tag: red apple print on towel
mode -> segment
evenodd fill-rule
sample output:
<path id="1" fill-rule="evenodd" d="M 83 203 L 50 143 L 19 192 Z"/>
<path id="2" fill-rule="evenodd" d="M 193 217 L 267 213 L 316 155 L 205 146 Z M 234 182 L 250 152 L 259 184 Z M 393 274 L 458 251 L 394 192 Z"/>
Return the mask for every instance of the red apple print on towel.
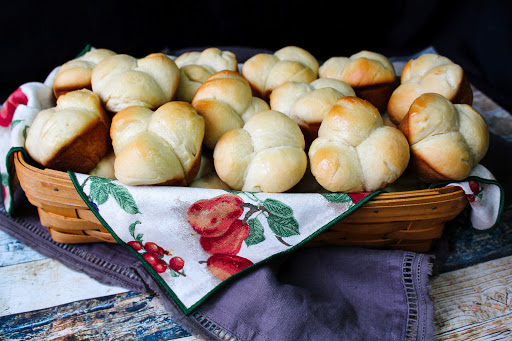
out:
<path id="1" fill-rule="evenodd" d="M 236 273 L 254 264 L 249 260 L 240 256 L 232 255 L 217 254 L 211 256 L 207 261 L 207 266 L 210 271 L 217 277 L 222 280 L 224 280 Z"/>
<path id="2" fill-rule="evenodd" d="M 9 96 L 0 109 L 0 126 L 7 127 L 11 124 L 14 113 L 19 104 L 25 105 L 29 102 L 27 97 L 19 87 Z"/>
<path id="3" fill-rule="evenodd" d="M 188 212 L 188 220 L 193 229 L 199 234 L 205 237 L 218 237 L 222 235 L 230 228 L 231 224 L 241 216 L 243 212 L 243 200 L 235 194 L 225 194 L 209 199 L 199 200 L 190 206 Z"/>
<path id="4" fill-rule="evenodd" d="M 266 241 L 265 228 L 261 221 L 265 219 L 268 227 L 273 233 L 278 241 L 288 247 L 293 246 L 283 239 L 300 234 L 298 221 L 294 218 L 293 208 L 276 199 L 268 198 L 262 200 L 254 193 L 240 192 L 249 198 L 249 202 L 245 202 L 240 196 L 232 193 L 220 195 L 210 199 L 202 199 L 197 201 L 190 206 L 188 212 L 188 220 L 194 231 L 200 235 L 199 243 L 203 250 L 212 255 L 207 261 L 200 261 L 201 265 L 206 263 L 208 268 L 214 275 L 222 280 L 254 263 L 251 260 L 238 256 L 244 242 L 249 247 Z"/>
<path id="5" fill-rule="evenodd" d="M 248 236 L 250 231 L 249 226 L 246 222 L 242 222 L 241 220 L 237 219 L 232 223 L 230 227 L 223 235 L 216 237 L 206 237 L 202 236 L 200 239 L 200 243 L 203 249 L 210 254 L 223 254 L 236 255 L 240 250 L 243 242 Z"/>

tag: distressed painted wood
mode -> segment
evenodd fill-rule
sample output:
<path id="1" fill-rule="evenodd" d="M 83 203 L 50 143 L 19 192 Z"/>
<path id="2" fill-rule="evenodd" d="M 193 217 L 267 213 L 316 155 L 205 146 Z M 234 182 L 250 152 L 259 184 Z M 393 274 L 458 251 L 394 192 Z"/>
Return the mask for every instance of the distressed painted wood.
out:
<path id="1" fill-rule="evenodd" d="M 124 289 L 105 286 L 83 274 L 69 269 L 58 262 L 44 257 L 8 236 L 0 234 L 1 257 L 0 276 L 0 340 L 8 339 L 21 340 L 123 339 L 169 340 L 192 341 L 201 340 L 183 329 L 163 307 L 159 300 L 149 295 L 128 292 Z M 512 256 L 438 275 L 432 279 L 432 294 L 435 304 L 435 323 L 438 340 L 512 340 Z M 69 288 L 69 283 L 73 283 L 73 290 L 57 290 L 54 288 Z"/>
<path id="2" fill-rule="evenodd" d="M 512 340 L 512 256 L 509 256 L 462 269 L 442 274 L 432 279 L 432 297 L 435 303 L 435 324 L 439 340 Z"/>
<path id="3" fill-rule="evenodd" d="M 202 339 L 192 335 L 175 321 L 164 309 L 158 299 L 153 296 L 129 292 L 105 297 L 75 302 L 51 308 L 19 314 L 0 317 L 0 339 L 25 340 L 147 340 L 164 340 L 201 341 Z"/>
<path id="4" fill-rule="evenodd" d="M 104 285 L 84 274 L 70 269 L 53 259 L 44 259 L 25 263 L 0 267 L 0 316 L 51 307 L 75 301 L 115 294 L 128 291 L 124 288 Z"/>
<path id="5" fill-rule="evenodd" d="M 29 247 L 23 244 L 2 231 L 0 231 L 0 267 L 1 267 L 34 261 L 46 259 L 46 257 Z"/>

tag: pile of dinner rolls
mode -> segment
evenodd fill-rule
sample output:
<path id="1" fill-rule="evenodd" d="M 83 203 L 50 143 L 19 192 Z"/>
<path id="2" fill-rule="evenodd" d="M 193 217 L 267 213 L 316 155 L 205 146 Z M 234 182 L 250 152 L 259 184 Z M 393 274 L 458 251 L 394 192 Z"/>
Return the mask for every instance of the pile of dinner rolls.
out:
<path id="1" fill-rule="evenodd" d="M 234 52 L 213 48 L 183 54 L 174 59 L 162 53 L 154 53 L 138 58 L 104 49 L 94 49 L 60 66 L 53 83 L 56 107 L 40 111 L 28 131 L 25 147 L 31 157 L 45 167 L 63 171 L 71 171 L 116 179 L 127 185 L 169 185 L 257 192 L 285 192 L 300 188 L 316 188 L 320 191 L 355 193 L 380 190 L 395 182 L 408 170 L 424 183 L 465 179 L 486 154 L 489 143 L 488 127 L 483 117 L 472 106 L 473 92 L 462 68 L 447 58 L 436 54 L 425 54 L 406 63 L 400 78 L 387 57 L 371 51 L 361 51 L 351 56 L 334 56 L 321 63 L 308 51 L 296 46 L 287 46 L 273 53 L 258 53 L 240 65 Z M 314 182 L 313 186 L 304 185 L 305 181 Z"/>

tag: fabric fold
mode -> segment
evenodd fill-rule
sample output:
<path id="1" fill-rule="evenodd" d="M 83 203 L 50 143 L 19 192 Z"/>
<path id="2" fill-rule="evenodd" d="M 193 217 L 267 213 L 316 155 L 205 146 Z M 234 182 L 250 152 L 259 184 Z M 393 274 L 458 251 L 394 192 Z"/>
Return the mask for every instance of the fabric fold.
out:
<path id="1" fill-rule="evenodd" d="M 219 291 L 192 314 L 201 324 L 210 326 L 209 332 L 220 340 L 225 335 L 230 335 L 235 340 L 338 340 L 433 340 L 433 306 L 428 290 L 428 284 L 431 267 L 431 256 L 402 251 L 366 250 L 354 248 L 308 248 L 297 251 L 294 255 L 246 274 L 244 280 L 230 283 L 228 287 Z"/>

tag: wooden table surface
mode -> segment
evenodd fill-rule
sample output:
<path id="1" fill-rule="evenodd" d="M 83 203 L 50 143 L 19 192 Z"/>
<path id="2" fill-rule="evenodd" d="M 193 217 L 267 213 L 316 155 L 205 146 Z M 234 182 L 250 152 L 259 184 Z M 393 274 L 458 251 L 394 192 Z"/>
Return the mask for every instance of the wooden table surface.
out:
<path id="1" fill-rule="evenodd" d="M 57 261 L 45 257 L 0 231 L 0 340 L 74 340 L 83 339 L 106 340 L 165 340 L 198 341 L 203 340 L 181 327 L 163 307 L 157 298 L 150 295 L 131 292 L 119 287 L 106 286 L 81 273 L 66 268 Z M 432 277 L 432 296 L 435 303 L 435 323 L 438 340 L 512 340 L 512 256 L 510 256 Z"/>

